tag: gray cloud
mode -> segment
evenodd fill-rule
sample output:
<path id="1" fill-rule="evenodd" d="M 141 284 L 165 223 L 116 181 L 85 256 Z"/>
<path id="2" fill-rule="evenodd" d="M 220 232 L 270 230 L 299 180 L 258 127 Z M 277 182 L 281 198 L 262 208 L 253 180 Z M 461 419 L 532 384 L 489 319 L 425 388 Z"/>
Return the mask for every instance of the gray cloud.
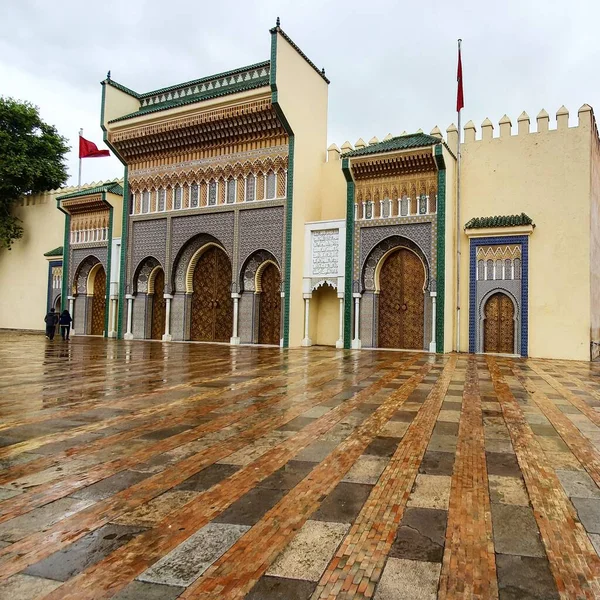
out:
<path id="1" fill-rule="evenodd" d="M 599 104 L 600 88 L 597 66 L 600 62 L 600 43 L 596 25 L 600 17 L 600 4 L 595 0 L 579 0 L 568 4 L 545 0 L 495 2 L 426 0 L 420 3 L 377 0 L 369 2 L 268 1 L 220 2 L 109 0 L 97 5 L 73 0 L 49 2 L 9 0 L 3 10 L 7 26 L 0 41 L 1 93 L 29 100 L 40 106 L 43 116 L 69 137 L 74 147 L 80 125 L 91 140 L 101 142 L 99 123 L 100 83 L 109 68 L 117 81 L 143 92 L 269 58 L 269 29 L 279 14 L 284 29 L 319 67 L 324 66 L 332 82 L 329 91 L 329 142 L 340 143 L 421 128 L 428 132 L 436 123 L 444 130 L 456 117 L 456 39 L 462 36 L 465 91 L 464 121 L 473 119 L 478 126 L 487 115 L 496 123 L 505 112 L 514 120 L 525 109 L 532 119 L 542 107 L 552 115 L 564 103 L 571 112 L 572 125 L 576 120 L 576 111 L 582 103 Z M 89 180 L 121 175 L 117 159 L 85 161 L 84 178 Z M 69 160 L 72 176 L 76 179 L 77 161 L 73 152 Z"/>

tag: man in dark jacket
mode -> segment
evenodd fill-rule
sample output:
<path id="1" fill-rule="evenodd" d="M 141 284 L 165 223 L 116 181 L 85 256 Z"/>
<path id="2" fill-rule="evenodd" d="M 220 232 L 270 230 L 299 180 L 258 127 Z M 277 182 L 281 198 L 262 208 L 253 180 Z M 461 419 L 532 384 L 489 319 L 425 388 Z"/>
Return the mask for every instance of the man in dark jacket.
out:
<path id="1" fill-rule="evenodd" d="M 51 308 L 49 313 L 46 315 L 44 320 L 46 324 L 46 337 L 51 340 L 53 340 L 56 330 L 56 326 L 58 322 L 58 317 L 55 312 L 55 308 Z"/>

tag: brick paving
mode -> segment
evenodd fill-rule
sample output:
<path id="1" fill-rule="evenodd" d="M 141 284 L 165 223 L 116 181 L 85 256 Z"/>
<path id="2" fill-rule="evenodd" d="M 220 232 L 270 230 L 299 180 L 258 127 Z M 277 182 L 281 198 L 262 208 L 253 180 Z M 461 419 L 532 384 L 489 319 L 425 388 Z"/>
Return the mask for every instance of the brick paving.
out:
<path id="1" fill-rule="evenodd" d="M 290 350 L 197 344 L 129 343 L 79 337 L 68 343 L 47 341 L 41 336 L 0 333 L 0 598 L 160 600 L 175 598 L 286 600 L 373 598 L 380 600 L 452 598 L 600 598 L 600 364 L 383 351 L 340 351 L 324 348 Z"/>

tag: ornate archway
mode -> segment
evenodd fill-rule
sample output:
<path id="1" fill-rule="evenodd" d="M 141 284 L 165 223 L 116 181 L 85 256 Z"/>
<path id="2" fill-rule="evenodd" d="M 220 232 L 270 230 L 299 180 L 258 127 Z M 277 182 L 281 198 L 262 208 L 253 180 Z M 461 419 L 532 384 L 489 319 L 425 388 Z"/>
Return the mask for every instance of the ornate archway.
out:
<path id="1" fill-rule="evenodd" d="M 281 291 L 280 293 L 281 277 L 278 267 L 271 261 L 266 261 L 257 273 L 257 291 L 260 295 L 259 306 L 258 344 L 268 344 L 279 345 L 280 339 Z"/>
<path id="2" fill-rule="evenodd" d="M 229 342 L 232 335 L 233 321 L 233 304 L 230 291 L 232 276 L 231 264 L 223 249 L 213 244 L 200 249 L 192 259 L 195 263 L 192 279 L 192 287 L 190 333 L 190 340 Z"/>
<path id="3" fill-rule="evenodd" d="M 484 307 L 484 325 L 483 352 L 513 354 L 515 351 L 515 308 L 512 300 L 507 294 L 500 291 L 498 291 L 489 296 Z"/>
<path id="4" fill-rule="evenodd" d="M 378 346 L 386 348 L 423 349 L 424 345 L 424 301 L 425 271 L 424 266 L 419 257 L 409 249 L 401 247 L 390 252 L 382 258 L 382 263 L 378 268 L 379 295 Z"/>

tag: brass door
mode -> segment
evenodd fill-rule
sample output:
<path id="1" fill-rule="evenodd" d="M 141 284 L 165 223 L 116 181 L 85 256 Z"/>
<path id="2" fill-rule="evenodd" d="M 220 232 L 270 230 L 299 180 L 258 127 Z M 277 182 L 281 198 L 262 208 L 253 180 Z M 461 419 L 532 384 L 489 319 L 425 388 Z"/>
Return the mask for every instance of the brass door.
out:
<path id="1" fill-rule="evenodd" d="M 506 294 L 499 292 L 494 294 L 487 300 L 484 311 L 485 315 L 484 338 L 484 352 L 514 354 L 514 307 L 512 302 Z"/>
<path id="2" fill-rule="evenodd" d="M 281 277 L 278 269 L 274 264 L 270 263 L 265 268 L 261 276 L 261 290 L 259 302 L 259 326 L 258 343 L 279 345 L 280 341 L 281 294 L 280 291 Z"/>
<path id="3" fill-rule="evenodd" d="M 233 319 L 233 304 L 230 291 L 231 277 L 231 264 L 223 251 L 215 247 L 211 247 L 201 255 L 195 268 L 193 279 L 193 290 L 191 308 L 191 327 L 190 336 L 192 340 L 229 342 L 232 335 Z"/>
<path id="4" fill-rule="evenodd" d="M 99 267 L 99 268 L 95 275 L 94 284 L 94 290 L 92 304 L 91 335 L 103 335 L 104 331 L 105 321 L 106 297 L 106 274 L 103 267 Z"/>
<path id="5" fill-rule="evenodd" d="M 166 305 L 166 301 L 164 298 L 164 289 L 165 279 L 164 272 L 161 268 L 156 274 L 154 281 L 154 293 L 152 303 L 151 330 L 151 339 L 161 340 L 164 332 L 165 325 Z"/>
<path id="6" fill-rule="evenodd" d="M 406 249 L 400 249 L 387 257 L 381 269 L 380 276 L 378 339 L 378 347 L 388 348 L 419 349 L 424 349 L 424 294 L 423 290 L 425 279 L 423 264 L 416 254 Z"/>

